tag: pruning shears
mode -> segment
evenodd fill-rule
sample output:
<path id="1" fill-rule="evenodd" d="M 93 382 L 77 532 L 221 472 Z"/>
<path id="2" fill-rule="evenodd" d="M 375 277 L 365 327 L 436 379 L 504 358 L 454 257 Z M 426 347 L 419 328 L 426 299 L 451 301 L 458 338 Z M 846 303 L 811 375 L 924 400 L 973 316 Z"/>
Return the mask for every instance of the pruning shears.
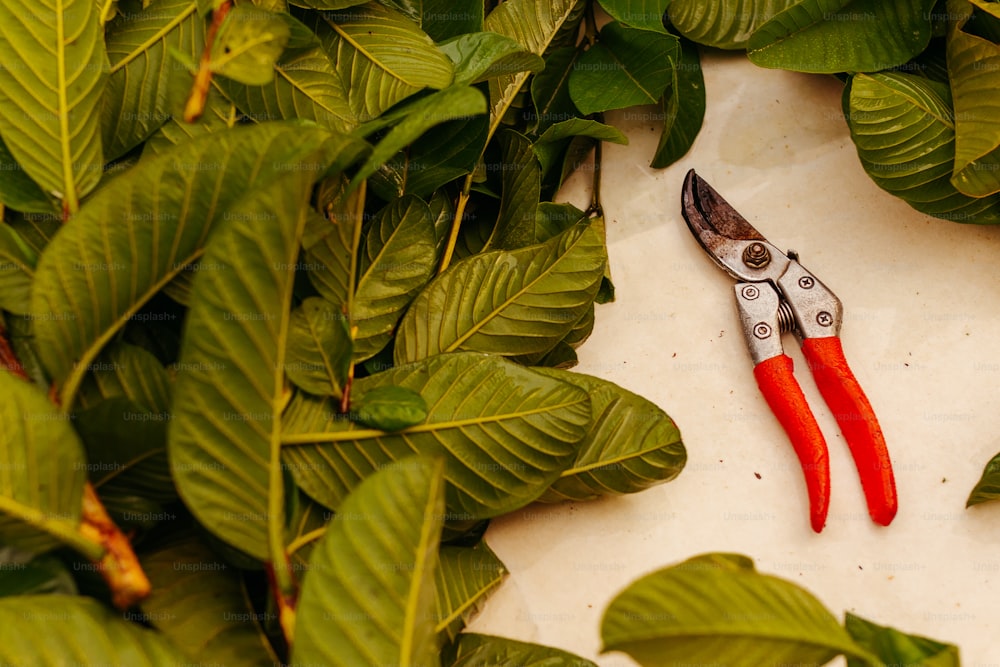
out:
<path id="1" fill-rule="evenodd" d="M 858 470 L 871 518 L 878 524 L 887 526 L 898 511 L 893 470 L 883 434 L 869 401 L 847 363 L 839 336 L 844 308 L 837 296 L 799 263 L 796 252 L 783 253 L 755 229 L 704 180 L 691 169 L 685 178 L 682 195 L 682 214 L 695 237 L 711 258 L 737 281 L 735 293 L 741 323 L 754 365 L 754 374 L 761 393 L 791 441 L 803 469 L 810 501 L 811 528 L 818 533 L 824 528 L 830 500 L 830 467 L 826 442 L 793 372 L 793 360 L 783 353 L 781 333 L 792 330 L 800 338 L 802 351 L 820 392 L 832 412 L 846 440 Z"/>

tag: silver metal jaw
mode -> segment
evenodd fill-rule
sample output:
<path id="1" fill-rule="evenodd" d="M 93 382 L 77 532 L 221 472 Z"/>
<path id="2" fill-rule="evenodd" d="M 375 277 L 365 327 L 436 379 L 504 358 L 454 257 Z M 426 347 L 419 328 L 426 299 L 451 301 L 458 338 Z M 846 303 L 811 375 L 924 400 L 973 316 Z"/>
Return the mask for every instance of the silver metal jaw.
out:
<path id="1" fill-rule="evenodd" d="M 741 282 L 735 285 L 736 301 L 743 331 L 754 365 L 784 353 L 780 338 L 783 331 L 792 331 L 803 338 L 819 338 L 839 335 L 842 322 L 842 306 L 840 300 L 824 285 L 795 260 L 789 260 L 786 271 L 778 278 L 776 287 L 767 281 L 756 283 Z"/>

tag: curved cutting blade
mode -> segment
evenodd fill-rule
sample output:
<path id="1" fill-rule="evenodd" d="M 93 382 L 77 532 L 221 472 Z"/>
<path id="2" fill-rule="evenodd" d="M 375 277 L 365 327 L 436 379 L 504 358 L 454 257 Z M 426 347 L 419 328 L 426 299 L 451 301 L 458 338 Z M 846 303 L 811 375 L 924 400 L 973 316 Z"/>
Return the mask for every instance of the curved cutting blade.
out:
<path id="1" fill-rule="evenodd" d="M 755 282 L 766 280 L 776 281 L 786 270 L 790 259 L 781 251 L 771 244 L 713 188 L 692 169 L 685 176 L 682 193 L 682 214 L 690 229 L 701 245 L 717 264 L 731 275 L 739 280 Z"/>

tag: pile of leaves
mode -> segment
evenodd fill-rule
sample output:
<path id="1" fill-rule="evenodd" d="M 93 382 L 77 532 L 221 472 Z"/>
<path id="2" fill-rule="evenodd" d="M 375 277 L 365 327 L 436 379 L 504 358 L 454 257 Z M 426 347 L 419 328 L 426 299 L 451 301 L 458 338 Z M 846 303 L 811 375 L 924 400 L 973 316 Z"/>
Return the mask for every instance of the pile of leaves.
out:
<path id="1" fill-rule="evenodd" d="M 0 661 L 16 665 L 85 660 L 94 664 L 447 664 L 592 664 L 556 649 L 461 631 L 506 571 L 481 538 L 489 520 L 527 505 L 635 492 L 679 475 L 686 457 L 677 427 L 658 406 L 609 382 L 569 371 L 595 323 L 595 306 L 613 299 L 600 198 L 601 141 L 626 142 L 601 114 L 638 105 L 659 104 L 665 124 L 652 164 L 666 167 L 687 152 L 701 125 L 705 101 L 696 43 L 743 49 L 764 66 L 853 73 L 845 97 L 848 120 L 868 173 L 922 210 L 953 219 L 992 221 L 996 210 L 983 154 L 972 155 L 940 76 L 965 81 L 951 68 L 935 68 L 935 53 L 970 38 L 971 18 L 915 17 L 927 3 L 804 2 L 706 14 L 699 3 L 606 1 L 603 27 L 593 0 L 479 2 L 314 0 L 7 1 L 0 6 L 0 358 Z M 756 573 L 744 557 L 715 553 L 663 571 L 623 592 L 609 607 L 602 630 L 607 649 L 628 651 L 645 665 L 730 655 L 735 664 L 754 664 L 762 649 L 791 661 L 826 661 L 841 653 L 868 664 L 958 653 L 950 647 L 849 618 L 845 629 L 805 590 Z M 589 169 L 593 198 L 581 207 L 553 201 L 567 176 Z M 860 31 L 895 21 L 902 40 L 869 40 Z M 737 589 L 745 593 L 746 614 L 716 614 Z M 815 46 L 831 38 L 856 46 L 842 57 Z M 891 119 L 890 96 L 899 95 L 903 125 Z M 835 59 L 806 67 L 803 52 Z M 722 619 L 710 628 L 718 641 L 705 640 L 704 618 Z M 920 62 L 915 73 L 876 70 Z M 831 22 L 823 11 L 862 17 Z"/>

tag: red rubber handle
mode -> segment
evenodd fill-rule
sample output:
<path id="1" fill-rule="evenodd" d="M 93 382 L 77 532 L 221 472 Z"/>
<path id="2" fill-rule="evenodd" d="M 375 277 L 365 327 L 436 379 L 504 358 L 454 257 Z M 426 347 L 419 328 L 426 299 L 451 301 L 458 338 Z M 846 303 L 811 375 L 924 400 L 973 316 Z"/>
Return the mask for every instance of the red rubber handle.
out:
<path id="1" fill-rule="evenodd" d="M 884 437 L 871 405 L 848 365 L 844 355 L 840 339 L 836 337 L 804 339 L 802 345 L 803 353 L 815 379 L 817 386 L 839 425 L 855 461 L 871 517 L 877 524 L 888 526 L 897 512 L 897 497 L 892 467 Z"/>
<path id="2" fill-rule="evenodd" d="M 754 375 L 763 396 L 788 436 L 798 457 L 803 470 L 810 502 L 811 525 L 815 532 L 820 533 L 825 525 L 830 499 L 830 474 L 828 450 L 823 436 L 802 391 L 793 374 L 793 360 L 784 354 L 759 362 L 754 369 Z"/>

